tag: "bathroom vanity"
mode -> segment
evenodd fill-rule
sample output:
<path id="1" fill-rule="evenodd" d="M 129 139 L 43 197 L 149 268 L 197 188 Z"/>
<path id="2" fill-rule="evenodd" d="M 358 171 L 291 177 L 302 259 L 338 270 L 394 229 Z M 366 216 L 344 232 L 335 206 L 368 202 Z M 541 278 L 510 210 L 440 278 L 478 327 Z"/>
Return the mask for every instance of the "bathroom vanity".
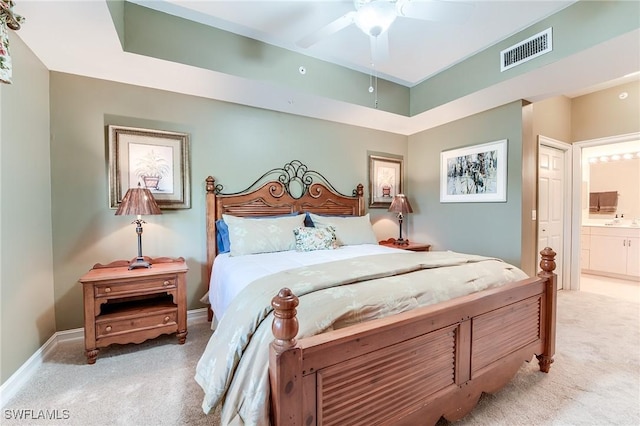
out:
<path id="1" fill-rule="evenodd" d="M 640 281 L 640 226 L 628 224 L 615 224 L 609 225 L 598 224 L 581 227 L 581 267 L 583 272 L 593 274 Z"/>

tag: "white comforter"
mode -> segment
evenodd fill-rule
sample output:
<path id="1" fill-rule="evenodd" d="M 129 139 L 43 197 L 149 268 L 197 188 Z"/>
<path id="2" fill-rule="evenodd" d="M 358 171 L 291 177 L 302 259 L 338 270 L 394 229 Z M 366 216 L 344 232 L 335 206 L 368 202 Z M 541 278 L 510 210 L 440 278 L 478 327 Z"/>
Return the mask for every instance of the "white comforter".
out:
<path id="1" fill-rule="evenodd" d="M 342 246 L 335 250 L 323 250 L 304 252 L 291 251 L 248 255 L 244 256 L 231 256 L 227 253 L 221 254 L 215 258 L 210 283 L 208 296 L 210 304 L 217 321 L 221 319 L 233 299 L 250 283 L 260 278 L 282 271 L 295 268 L 357 257 L 367 255 L 392 252 L 405 252 L 407 251 L 380 245 L 364 244 L 362 245 Z"/>
<path id="2" fill-rule="evenodd" d="M 229 306 L 197 365 L 195 378 L 205 392 L 202 406 L 205 413 L 224 401 L 221 416 L 222 425 L 268 425 L 269 413 L 268 346 L 273 339 L 271 332 L 272 312 L 270 304 L 272 297 L 283 287 L 288 287 L 299 297 L 298 316 L 300 323 L 298 339 L 370 319 L 383 317 L 526 278 L 526 274 L 517 268 L 496 259 L 449 252 L 430 252 L 418 253 L 393 250 L 391 253 L 364 256 L 287 270 L 261 278 L 246 286 L 242 292 Z"/>

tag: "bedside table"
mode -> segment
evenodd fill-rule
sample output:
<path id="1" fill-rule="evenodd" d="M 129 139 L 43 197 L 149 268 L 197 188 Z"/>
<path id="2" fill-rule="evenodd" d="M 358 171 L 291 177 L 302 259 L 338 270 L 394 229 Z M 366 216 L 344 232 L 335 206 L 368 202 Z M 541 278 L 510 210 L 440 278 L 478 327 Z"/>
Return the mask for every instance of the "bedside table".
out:
<path id="1" fill-rule="evenodd" d="M 100 348 L 115 344 L 138 343 L 166 334 L 177 333 L 178 343 L 184 345 L 187 334 L 186 309 L 186 275 L 188 268 L 183 258 L 170 258 L 145 259 L 152 263 L 152 268 L 127 269 L 130 261 L 116 261 L 106 265 L 97 264 L 78 280 L 83 287 L 85 350 L 88 364 L 94 364 Z"/>
<path id="2" fill-rule="evenodd" d="M 401 245 L 395 245 L 396 239 L 391 238 L 379 242 L 380 245 L 382 245 L 412 251 L 419 252 L 426 251 L 430 251 L 431 244 L 425 244 L 412 242 L 408 240 L 404 240 L 409 244 Z"/>

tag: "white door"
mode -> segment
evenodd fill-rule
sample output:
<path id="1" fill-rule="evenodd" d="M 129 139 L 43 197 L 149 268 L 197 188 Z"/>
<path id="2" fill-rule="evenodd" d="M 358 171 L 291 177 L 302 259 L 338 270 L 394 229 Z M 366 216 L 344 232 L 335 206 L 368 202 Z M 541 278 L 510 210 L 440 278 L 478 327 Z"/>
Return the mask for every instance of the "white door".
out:
<path id="1" fill-rule="evenodd" d="M 556 273 L 558 277 L 558 289 L 562 289 L 564 264 L 563 261 L 564 243 L 563 235 L 564 231 L 563 226 L 565 214 L 565 202 L 566 198 L 565 189 L 565 163 L 563 151 L 546 145 L 540 145 L 539 155 L 538 194 L 538 265 L 540 260 L 539 252 L 546 247 L 551 247 L 556 253 Z"/>

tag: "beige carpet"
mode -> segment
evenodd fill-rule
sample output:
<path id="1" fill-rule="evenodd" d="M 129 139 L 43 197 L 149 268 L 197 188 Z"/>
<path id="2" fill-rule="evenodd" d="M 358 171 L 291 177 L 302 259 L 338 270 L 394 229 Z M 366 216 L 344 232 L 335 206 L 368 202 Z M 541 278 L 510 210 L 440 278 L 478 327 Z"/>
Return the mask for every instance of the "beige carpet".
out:
<path id="1" fill-rule="evenodd" d="M 640 304 L 585 292 L 560 292 L 558 304 L 558 332 L 556 360 L 549 374 L 539 373 L 536 363 L 525 364 L 510 384 L 496 395 L 484 395 L 475 410 L 456 425 L 640 425 Z M 190 324 L 186 345 L 175 345 L 175 337 L 169 336 L 137 345 L 116 346 L 102 350 L 95 365 L 86 365 L 81 340 L 61 344 L 40 370 L 2 411 L 1 425 L 218 425 L 218 415 L 204 416 L 201 410 L 202 392 L 193 379 L 195 365 L 211 333 L 207 323 Z M 36 416 L 39 410 L 48 410 L 66 418 L 55 420 L 15 420 L 13 415 L 30 411 Z"/>

